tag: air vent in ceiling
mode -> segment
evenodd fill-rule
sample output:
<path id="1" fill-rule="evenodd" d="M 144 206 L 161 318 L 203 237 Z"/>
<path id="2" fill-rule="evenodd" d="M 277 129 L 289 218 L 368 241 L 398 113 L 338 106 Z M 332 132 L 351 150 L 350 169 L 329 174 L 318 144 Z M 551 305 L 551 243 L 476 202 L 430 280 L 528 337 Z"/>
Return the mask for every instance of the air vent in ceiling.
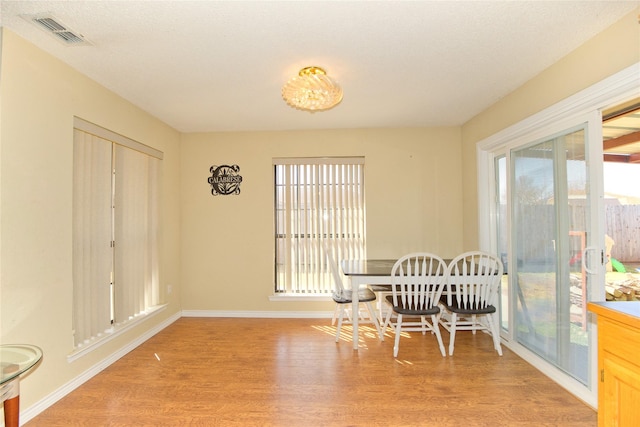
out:
<path id="1" fill-rule="evenodd" d="M 22 15 L 23 18 L 32 23 L 66 45 L 70 46 L 87 45 L 91 44 L 83 35 L 71 29 L 56 18 L 49 14 L 40 14 L 36 15 Z"/>

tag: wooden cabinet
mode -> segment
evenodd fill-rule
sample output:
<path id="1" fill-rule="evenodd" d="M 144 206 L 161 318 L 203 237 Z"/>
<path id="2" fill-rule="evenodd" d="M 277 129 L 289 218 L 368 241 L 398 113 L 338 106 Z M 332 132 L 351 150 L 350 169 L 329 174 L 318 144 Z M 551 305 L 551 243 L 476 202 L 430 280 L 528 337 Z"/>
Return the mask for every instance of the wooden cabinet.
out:
<path id="1" fill-rule="evenodd" d="M 598 367 L 599 371 L 598 398 L 598 426 L 614 426 L 625 427 L 640 426 L 640 302 L 604 302 L 602 303 L 588 303 L 588 310 L 597 314 L 598 336 Z"/>

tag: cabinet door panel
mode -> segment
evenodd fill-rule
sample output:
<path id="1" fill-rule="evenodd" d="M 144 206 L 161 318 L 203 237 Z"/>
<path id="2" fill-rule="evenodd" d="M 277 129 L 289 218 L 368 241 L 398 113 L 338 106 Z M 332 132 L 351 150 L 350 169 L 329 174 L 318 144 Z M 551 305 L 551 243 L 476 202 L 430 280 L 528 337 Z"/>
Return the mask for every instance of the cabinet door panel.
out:
<path id="1" fill-rule="evenodd" d="M 600 415 L 604 417 L 600 425 L 610 426 L 629 427 L 640 425 L 640 374 L 637 367 L 624 360 L 610 354 L 605 354 L 603 358 L 604 382 L 601 386 L 603 387 L 603 406 L 600 410 Z"/>

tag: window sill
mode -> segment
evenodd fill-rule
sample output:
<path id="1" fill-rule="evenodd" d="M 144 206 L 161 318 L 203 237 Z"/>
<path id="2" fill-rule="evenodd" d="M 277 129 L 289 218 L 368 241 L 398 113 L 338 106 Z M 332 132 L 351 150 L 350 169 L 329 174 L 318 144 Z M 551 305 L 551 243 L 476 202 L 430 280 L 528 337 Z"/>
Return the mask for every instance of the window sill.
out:
<path id="1" fill-rule="evenodd" d="M 144 313 L 122 324 L 115 325 L 109 330 L 104 333 L 100 336 L 96 337 L 88 343 L 74 349 L 67 357 L 67 361 L 70 363 L 76 360 L 102 346 L 120 336 L 134 327 L 153 317 L 162 311 L 167 307 L 167 303 L 150 308 Z"/>

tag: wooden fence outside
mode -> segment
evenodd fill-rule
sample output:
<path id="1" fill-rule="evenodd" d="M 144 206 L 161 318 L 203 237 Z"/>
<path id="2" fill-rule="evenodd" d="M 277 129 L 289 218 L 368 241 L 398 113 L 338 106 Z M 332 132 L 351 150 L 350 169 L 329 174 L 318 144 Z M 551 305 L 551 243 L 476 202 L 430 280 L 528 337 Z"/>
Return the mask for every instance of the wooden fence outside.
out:
<path id="1" fill-rule="evenodd" d="M 516 232 L 526 244 L 519 248 L 515 248 L 518 258 L 532 260 L 553 258 L 556 231 L 554 223 L 555 209 L 554 205 L 530 205 L 520 212 L 521 217 Z M 640 263 L 640 205 L 606 205 L 605 210 L 605 233 L 614 240 L 614 245 L 611 252 L 611 256 L 621 262 Z M 584 206 L 569 206 L 570 223 L 573 225 L 572 230 L 574 235 L 570 241 L 572 255 L 577 255 L 581 253 L 580 237 L 579 232 L 585 230 L 585 213 Z M 550 221 L 541 221 L 540 218 L 548 218 Z M 506 240 L 502 242 L 506 248 Z"/>
<path id="2" fill-rule="evenodd" d="M 640 261 L 640 205 L 613 205 L 605 207 L 605 226 L 606 232 L 614 241 L 614 245 L 610 256 L 622 262 L 636 262 Z"/>

